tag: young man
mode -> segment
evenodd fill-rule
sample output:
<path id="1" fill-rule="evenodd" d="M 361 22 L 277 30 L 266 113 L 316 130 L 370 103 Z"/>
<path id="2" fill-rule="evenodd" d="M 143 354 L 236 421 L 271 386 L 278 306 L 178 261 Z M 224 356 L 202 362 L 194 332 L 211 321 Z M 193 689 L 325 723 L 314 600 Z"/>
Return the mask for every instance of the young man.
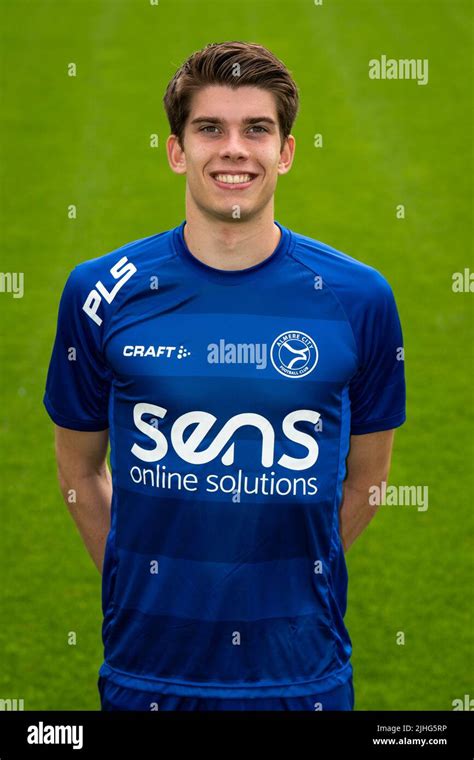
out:
<path id="1" fill-rule="evenodd" d="M 347 588 L 345 552 L 374 515 L 367 490 L 388 478 L 394 429 L 405 421 L 405 389 L 400 322 L 391 288 L 380 272 L 322 243 L 290 230 L 274 220 L 274 193 L 279 175 L 290 171 L 296 143 L 290 133 L 298 108 L 297 88 L 285 66 L 262 46 L 232 42 L 211 45 L 191 56 L 170 81 L 164 101 L 172 132 L 166 144 L 172 171 L 186 175 L 186 220 L 174 229 L 147 237 L 74 267 L 64 288 L 44 402 L 55 424 L 59 479 L 64 496 L 74 489 L 77 501 L 68 505 L 94 562 L 102 573 L 104 661 L 100 669 L 99 686 L 102 710 L 353 710 L 351 640 L 344 624 Z M 105 460 L 110 436 L 112 480 Z"/>

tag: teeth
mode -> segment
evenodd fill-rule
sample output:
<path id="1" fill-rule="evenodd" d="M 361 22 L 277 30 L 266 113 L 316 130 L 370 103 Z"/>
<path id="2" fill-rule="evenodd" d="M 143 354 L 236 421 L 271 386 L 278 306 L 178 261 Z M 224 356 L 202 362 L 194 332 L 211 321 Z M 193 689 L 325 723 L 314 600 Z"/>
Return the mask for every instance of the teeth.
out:
<path id="1" fill-rule="evenodd" d="M 246 174 L 238 175 L 230 175 L 220 174 L 215 176 L 215 179 L 221 182 L 232 184 L 237 184 L 242 183 L 249 182 L 251 179 L 250 175 Z"/>

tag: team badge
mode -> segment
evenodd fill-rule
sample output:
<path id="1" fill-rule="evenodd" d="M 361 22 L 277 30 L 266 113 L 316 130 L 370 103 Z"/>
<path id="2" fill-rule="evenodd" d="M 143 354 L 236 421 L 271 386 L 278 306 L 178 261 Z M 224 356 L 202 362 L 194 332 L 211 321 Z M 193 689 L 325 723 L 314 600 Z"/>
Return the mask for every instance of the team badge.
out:
<path id="1" fill-rule="evenodd" d="M 315 367 L 318 361 L 318 349 L 314 340 L 305 333 L 298 331 L 288 331 L 279 335 L 274 341 L 271 347 L 270 354 L 272 363 L 276 370 L 281 374 L 290 377 L 303 377 L 309 374 Z"/>

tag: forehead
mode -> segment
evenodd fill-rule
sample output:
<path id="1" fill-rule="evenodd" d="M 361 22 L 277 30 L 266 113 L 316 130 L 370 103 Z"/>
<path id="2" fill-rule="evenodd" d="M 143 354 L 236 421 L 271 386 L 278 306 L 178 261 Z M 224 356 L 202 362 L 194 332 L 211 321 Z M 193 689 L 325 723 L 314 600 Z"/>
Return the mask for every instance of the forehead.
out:
<path id="1" fill-rule="evenodd" d="M 222 117 L 228 121 L 238 121 L 256 116 L 268 116 L 277 121 L 277 114 L 275 97 L 267 90 L 252 86 L 244 86 L 235 88 L 219 85 L 210 85 L 196 92 L 191 99 L 190 118 L 196 118 L 202 116 Z"/>

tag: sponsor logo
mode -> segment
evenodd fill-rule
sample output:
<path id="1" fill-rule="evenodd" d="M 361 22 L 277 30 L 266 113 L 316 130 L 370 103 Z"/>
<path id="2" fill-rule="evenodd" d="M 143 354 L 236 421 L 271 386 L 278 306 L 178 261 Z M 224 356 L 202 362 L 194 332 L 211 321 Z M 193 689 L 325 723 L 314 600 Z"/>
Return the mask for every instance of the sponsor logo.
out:
<path id="1" fill-rule="evenodd" d="M 171 443 L 174 450 L 182 460 L 195 465 L 206 464 L 219 457 L 224 465 L 233 465 L 235 460 L 235 443 L 231 441 L 234 435 L 241 427 L 250 426 L 261 432 L 261 464 L 265 467 L 272 467 L 274 462 L 275 432 L 269 420 L 259 413 L 245 412 L 233 416 L 225 422 L 212 441 L 204 450 L 197 451 L 217 422 L 217 418 L 212 414 L 205 411 L 196 410 L 188 412 L 178 417 L 172 425 L 170 433 Z M 314 466 L 319 454 L 319 448 L 314 435 L 296 428 L 297 423 L 310 423 L 312 431 L 320 418 L 320 413 L 307 409 L 300 409 L 287 413 L 282 422 L 282 431 L 287 440 L 303 447 L 304 455 L 300 457 L 294 457 L 285 453 L 277 460 L 280 466 L 293 470 L 304 470 Z M 164 418 L 168 410 L 158 405 L 142 402 L 134 406 L 133 415 L 136 428 L 155 444 L 153 448 L 145 448 L 135 442 L 131 448 L 132 453 L 143 462 L 158 462 L 166 456 L 169 444 L 167 439 L 157 426 L 157 419 Z M 150 416 L 149 421 L 145 421 L 144 416 Z"/>
<path id="2" fill-rule="evenodd" d="M 227 342 L 223 337 L 217 342 L 207 344 L 207 362 L 212 365 L 217 364 L 243 364 L 254 365 L 259 371 L 267 367 L 269 353 L 273 367 L 282 375 L 291 378 L 299 378 L 307 375 L 314 370 L 318 362 L 319 354 L 315 341 L 306 333 L 299 331 L 286 331 L 278 336 L 273 342 L 269 351 L 268 343 L 237 343 Z M 173 358 L 182 359 L 191 355 L 191 351 L 182 345 L 177 346 L 161 345 L 142 345 L 124 345 L 122 351 L 123 356 L 129 358 L 154 358 L 169 359 Z"/>
<path id="3" fill-rule="evenodd" d="M 95 284 L 95 288 L 90 291 L 82 308 L 89 318 L 99 326 L 101 325 L 103 320 L 98 314 L 98 310 L 104 299 L 107 304 L 111 304 L 118 292 L 123 286 L 137 270 L 134 264 L 128 261 L 128 257 L 124 256 L 111 268 L 110 273 L 115 280 L 118 280 L 110 292 L 100 280 Z"/>
<path id="4" fill-rule="evenodd" d="M 158 358 L 175 358 L 180 359 L 185 358 L 192 354 L 182 344 L 178 347 L 174 346 L 165 346 L 161 345 L 157 346 L 149 345 L 150 346 L 140 345 L 128 345 L 123 347 L 123 356 L 128 357 L 136 357 L 145 358 L 149 357 Z"/>

